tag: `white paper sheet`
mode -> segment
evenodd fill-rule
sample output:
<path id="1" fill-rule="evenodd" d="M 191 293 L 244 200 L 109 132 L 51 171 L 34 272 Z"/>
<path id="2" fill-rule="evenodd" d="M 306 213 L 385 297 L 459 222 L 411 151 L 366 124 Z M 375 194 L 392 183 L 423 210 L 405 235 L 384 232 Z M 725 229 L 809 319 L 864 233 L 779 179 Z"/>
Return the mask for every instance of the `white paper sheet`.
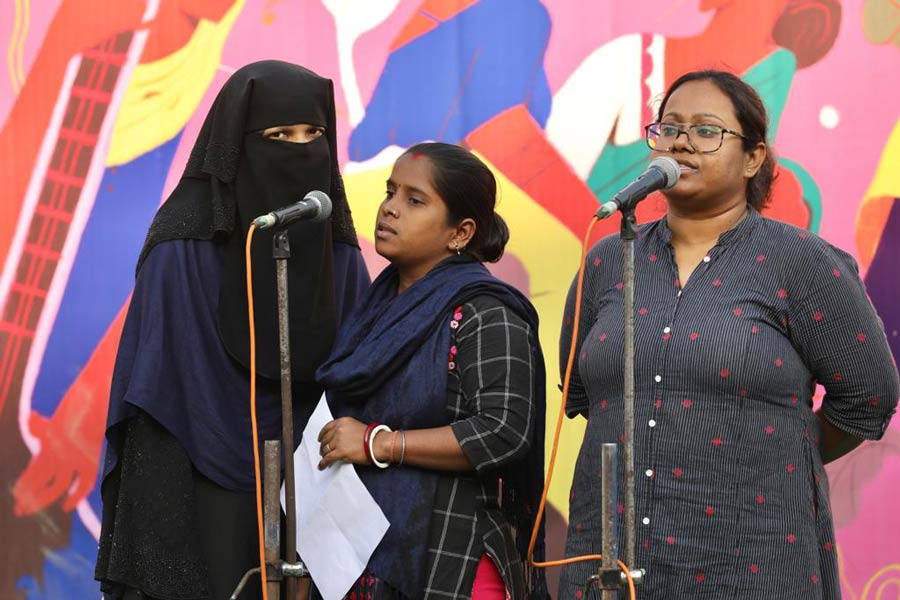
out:
<path id="1" fill-rule="evenodd" d="M 323 394 L 305 429 L 302 441 L 294 455 L 295 484 L 297 504 L 297 549 L 324 600 L 340 600 L 347 592 L 362 573 L 372 554 L 389 527 L 388 521 L 357 475 L 352 465 L 341 461 L 320 472 L 317 466 L 320 459 L 317 437 L 323 426 L 333 418 Z M 284 507 L 284 486 L 282 486 L 282 507 Z"/>

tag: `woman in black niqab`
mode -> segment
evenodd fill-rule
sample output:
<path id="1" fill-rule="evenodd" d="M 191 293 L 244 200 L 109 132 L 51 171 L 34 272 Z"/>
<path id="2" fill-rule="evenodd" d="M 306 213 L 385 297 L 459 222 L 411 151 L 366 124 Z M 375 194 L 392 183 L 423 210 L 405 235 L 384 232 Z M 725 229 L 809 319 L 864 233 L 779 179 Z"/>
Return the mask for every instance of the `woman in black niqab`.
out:
<path id="1" fill-rule="evenodd" d="M 108 597 L 181 598 L 227 598 L 237 581 L 258 560 L 249 404 L 249 344 L 244 247 L 247 231 L 253 218 L 303 198 L 310 190 L 326 191 L 333 203 L 332 217 L 323 223 L 297 222 L 288 227 L 291 250 L 288 268 L 295 432 L 298 437 L 321 392 L 312 375 L 330 351 L 337 322 L 350 311 L 368 282 L 338 167 L 332 82 L 302 67 L 279 61 L 263 61 L 240 68 L 227 80 L 208 113 L 179 184 L 157 213 L 138 261 L 135 289 L 119 348 L 111 390 L 103 482 L 103 520 L 95 575 Z M 257 416 L 261 440 L 280 438 L 278 327 L 272 233 L 256 232 L 252 249 L 258 380 Z M 308 131 L 312 134 L 293 140 L 291 131 Z"/>
<path id="2" fill-rule="evenodd" d="M 254 218 L 301 199 L 311 190 L 322 190 L 330 196 L 334 208 L 331 224 L 300 222 L 288 229 L 293 260 L 288 261 L 293 373 L 298 380 L 311 381 L 316 366 L 327 357 L 334 336 L 335 322 L 331 247 L 333 238 L 356 246 L 357 242 L 338 166 L 332 82 L 300 66 L 278 61 L 264 61 L 246 66 L 235 73 L 219 93 L 203 125 L 179 185 L 155 217 L 138 264 L 138 271 L 149 251 L 160 241 L 183 238 L 226 240 L 224 256 L 226 266 L 218 309 L 218 328 L 228 353 L 249 369 L 249 352 L 244 254 L 244 237 Z M 258 349 L 257 368 L 260 374 L 276 381 L 279 377 L 275 271 L 270 232 L 260 232 L 254 241 L 252 256 Z M 325 128 L 325 135 L 306 143 L 287 143 L 262 137 L 266 129 L 290 124 L 307 124 Z"/>

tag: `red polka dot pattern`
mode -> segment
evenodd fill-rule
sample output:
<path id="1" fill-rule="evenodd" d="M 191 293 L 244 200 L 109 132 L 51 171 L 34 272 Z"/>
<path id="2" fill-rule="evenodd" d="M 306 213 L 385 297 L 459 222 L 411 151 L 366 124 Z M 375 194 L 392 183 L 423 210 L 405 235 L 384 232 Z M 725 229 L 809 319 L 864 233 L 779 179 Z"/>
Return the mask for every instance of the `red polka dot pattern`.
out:
<path id="1" fill-rule="evenodd" d="M 815 236 L 753 214 L 735 229 L 735 239 L 724 234 L 682 286 L 666 225 L 648 224 L 636 241 L 635 336 L 635 477 L 639 559 L 659 579 L 644 589 L 648 597 L 729 596 L 729 590 L 745 590 L 745 597 L 779 597 L 787 588 L 799 600 L 828 597 L 836 583 L 835 547 L 826 504 L 820 503 L 818 516 L 807 501 L 826 481 L 821 465 L 810 462 L 808 449 L 817 447 L 813 431 L 806 442 L 803 430 L 815 422 L 810 372 L 841 408 L 830 415 L 843 425 L 856 426 L 849 415 L 861 415 L 861 430 L 877 435 L 900 390 L 871 385 L 872 375 L 893 362 L 878 324 L 869 321 L 868 301 L 852 266 Z M 590 413 L 579 467 L 596 487 L 599 458 L 594 451 L 599 443 L 622 439 L 620 417 L 609 409 L 621 407 L 622 369 L 621 242 L 613 239 L 599 242 L 587 262 L 602 257 L 603 267 L 586 273 L 583 327 L 588 357 L 579 364 L 580 399 L 570 400 L 570 411 Z M 580 481 L 576 472 L 570 518 L 582 525 L 570 548 L 588 553 L 598 538 L 597 498 Z M 595 565 L 573 568 L 565 597 L 571 597 Z M 804 560 L 818 553 L 818 563 Z M 839 392 L 850 389 L 852 401 Z"/>

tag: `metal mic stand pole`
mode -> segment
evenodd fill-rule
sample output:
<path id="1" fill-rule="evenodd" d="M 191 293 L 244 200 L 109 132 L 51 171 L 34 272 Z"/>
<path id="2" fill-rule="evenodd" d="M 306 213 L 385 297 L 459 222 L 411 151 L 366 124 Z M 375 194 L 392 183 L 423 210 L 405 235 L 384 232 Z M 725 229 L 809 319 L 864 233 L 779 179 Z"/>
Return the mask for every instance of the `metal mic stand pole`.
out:
<path id="1" fill-rule="evenodd" d="M 285 228 L 279 228 L 275 233 L 273 240 L 273 257 L 276 262 L 278 317 L 279 323 L 279 341 L 281 381 L 282 430 L 282 446 L 284 462 L 285 508 L 286 517 L 285 546 L 285 563 L 298 563 L 296 548 L 296 508 L 294 463 L 293 459 L 294 443 L 291 374 L 287 276 L 287 260 L 291 255 L 287 232 Z M 286 577 L 286 598 L 293 600 L 296 596 L 296 580 L 292 577 Z"/>
<path id="2" fill-rule="evenodd" d="M 263 492 L 265 561 L 267 566 L 267 579 L 266 583 L 269 600 L 280 600 L 280 583 L 282 579 L 278 572 L 277 566 L 280 562 L 281 550 L 280 530 L 281 526 L 280 486 L 281 480 L 281 450 L 282 444 L 277 440 L 266 440 L 264 444 L 264 487 Z"/>
<path id="3" fill-rule="evenodd" d="M 292 563 L 286 562 L 280 559 L 281 548 L 280 539 L 281 517 L 280 492 L 281 474 L 281 442 L 277 440 L 266 440 L 264 446 L 264 462 L 265 468 L 263 496 L 264 507 L 264 546 L 267 569 L 267 592 L 270 600 L 279 600 L 281 581 L 291 577 L 308 577 L 309 573 L 302 562 Z M 256 567 L 246 572 L 231 595 L 229 600 L 238 600 L 252 575 L 260 573 L 260 567 Z M 295 600 L 289 596 L 287 600 Z"/>
<path id="4" fill-rule="evenodd" d="M 303 562 L 297 559 L 296 544 L 296 511 L 295 478 L 293 457 L 294 441 L 289 326 L 287 275 L 287 261 L 291 256 L 288 236 L 285 228 L 279 228 L 273 236 L 273 257 L 276 263 L 277 305 L 278 312 L 282 422 L 282 441 L 267 440 L 265 444 L 264 479 L 264 540 L 268 593 L 271 600 L 278 600 L 280 590 L 279 582 L 285 581 L 285 595 L 288 600 L 296 599 L 297 578 L 310 576 Z M 280 469 L 279 445 L 283 451 L 285 498 L 285 560 L 279 559 L 281 516 L 279 497 Z M 251 575 L 260 571 L 258 566 L 245 574 L 231 596 L 231 600 L 237 600 Z"/>
<path id="5" fill-rule="evenodd" d="M 642 569 L 635 568 L 635 492 L 634 469 L 634 304 L 634 240 L 636 236 L 635 201 L 621 208 L 622 216 L 620 235 L 623 245 L 624 377 L 623 385 L 624 407 L 623 477 L 624 499 L 624 562 L 628 568 L 636 585 L 641 582 L 645 573 Z M 617 566 L 617 523 L 616 482 L 617 449 L 615 444 L 602 444 L 602 553 L 603 559 L 598 573 L 587 580 L 585 592 L 590 585 L 597 584 L 602 590 L 603 600 L 616 598 L 617 590 L 624 584 L 624 575 Z"/>
<path id="6" fill-rule="evenodd" d="M 622 574 L 617 564 L 618 558 L 617 519 L 617 475 L 618 449 L 616 443 L 603 443 L 601 447 L 601 551 L 602 559 L 598 573 L 589 577 L 585 584 L 583 598 L 589 598 L 589 588 L 593 585 L 597 585 L 601 591 L 601 600 L 616 600 L 618 592 L 622 585 Z"/>
<path id="7" fill-rule="evenodd" d="M 634 364 L 634 241 L 636 234 L 635 204 L 631 204 L 622 209 L 621 236 L 623 247 L 624 362 L 624 380 L 623 384 L 624 400 L 623 486 L 624 490 L 624 542 L 625 546 L 624 561 L 629 568 L 633 568 L 635 559 L 635 488 L 634 473 L 634 389 L 635 383 Z"/>

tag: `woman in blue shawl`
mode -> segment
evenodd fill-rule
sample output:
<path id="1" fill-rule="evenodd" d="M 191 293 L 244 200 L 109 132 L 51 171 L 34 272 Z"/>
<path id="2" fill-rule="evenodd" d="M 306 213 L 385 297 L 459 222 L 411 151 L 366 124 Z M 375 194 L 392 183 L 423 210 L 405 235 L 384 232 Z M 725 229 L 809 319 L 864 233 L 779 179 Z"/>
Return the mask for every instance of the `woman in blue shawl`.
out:
<path id="1" fill-rule="evenodd" d="M 414 145 L 395 162 L 378 215 L 375 234 L 377 252 L 392 262 L 378 277 L 339 332 L 332 354 L 316 375 L 326 388 L 335 418 L 320 431 L 321 469 L 341 460 L 351 462 L 392 524 L 347 598 L 520 598 L 547 595 L 542 574 L 528 569 L 525 553 L 543 482 L 544 367 L 537 334 L 537 315 L 531 303 L 518 291 L 490 275 L 482 263 L 499 260 L 510 233 L 495 209 L 496 182 L 490 170 L 468 150 L 443 143 Z"/>

